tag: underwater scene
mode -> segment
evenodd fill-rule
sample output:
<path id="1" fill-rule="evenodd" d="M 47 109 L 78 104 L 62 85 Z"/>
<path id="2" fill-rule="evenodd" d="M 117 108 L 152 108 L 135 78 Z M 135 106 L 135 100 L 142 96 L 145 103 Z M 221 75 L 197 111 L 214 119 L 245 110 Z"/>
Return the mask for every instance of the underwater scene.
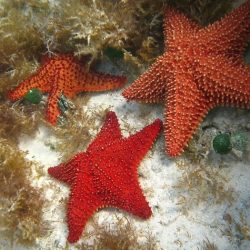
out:
<path id="1" fill-rule="evenodd" d="M 0 250 L 177 250 L 181 249 L 218 250 L 250 249 L 250 0 L 21 0 L 0 0 Z"/>

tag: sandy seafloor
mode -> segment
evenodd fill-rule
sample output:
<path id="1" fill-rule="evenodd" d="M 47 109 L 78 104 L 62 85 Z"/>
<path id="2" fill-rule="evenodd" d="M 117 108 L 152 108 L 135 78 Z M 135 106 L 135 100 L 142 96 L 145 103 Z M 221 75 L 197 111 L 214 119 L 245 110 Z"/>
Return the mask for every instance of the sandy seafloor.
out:
<path id="1" fill-rule="evenodd" d="M 216 204 L 212 198 L 190 208 L 188 214 L 182 214 L 181 205 L 177 204 L 182 193 L 180 190 L 176 190 L 175 186 L 182 174 L 173 161 L 165 155 L 163 132 L 156 142 L 153 148 L 146 156 L 138 169 L 141 176 L 140 183 L 153 211 L 153 216 L 149 220 L 143 221 L 128 214 L 125 215 L 138 227 L 138 230 L 148 230 L 158 241 L 157 249 L 202 249 L 202 244 L 206 239 L 216 244 L 219 249 L 250 249 L 250 241 L 243 239 L 239 233 L 233 229 L 233 225 L 230 225 L 222 218 L 229 213 L 240 221 L 240 215 L 242 211 L 244 214 L 245 222 L 248 224 L 250 223 L 250 164 L 249 156 L 245 156 L 245 158 L 224 156 L 227 166 L 220 171 L 228 179 L 227 186 L 229 193 L 233 188 L 236 199 L 230 204 L 227 203 Z M 48 141 L 53 141 L 55 138 L 50 134 L 48 129 L 41 127 L 34 139 L 26 136 L 20 139 L 20 149 L 28 152 L 27 157 L 28 159 L 39 162 L 42 166 L 45 174 L 38 180 L 33 181 L 33 186 L 44 187 L 46 197 L 51 202 L 44 212 L 44 217 L 52 229 L 49 237 L 38 240 L 37 246 L 29 249 L 64 249 L 66 245 L 67 226 L 65 221 L 65 206 L 60 202 L 62 198 L 68 197 L 68 187 L 50 178 L 47 173 L 47 169 L 59 163 L 58 159 L 59 155 L 48 146 Z M 157 118 L 162 118 L 162 108 L 160 105 L 144 105 L 133 102 L 127 103 L 121 95 L 121 91 L 112 92 L 112 93 L 93 94 L 87 106 L 88 110 L 94 109 L 99 106 L 106 107 L 116 112 L 124 135 L 127 135 L 123 120 L 129 123 L 134 130 L 139 130 Z M 219 124 L 230 124 L 235 118 L 236 109 L 221 109 L 211 118 Z M 122 216 L 123 212 L 112 209 L 101 210 L 93 216 L 101 223 L 111 223 L 115 216 Z M 232 238 L 225 235 L 225 232 L 229 227 L 232 226 Z M 250 120 L 249 112 L 244 113 L 241 118 Z M 142 109 L 148 114 L 142 118 L 141 111 Z M 91 230 L 91 226 L 87 224 L 86 231 Z M 14 249 L 23 249 L 17 245 Z M 70 249 L 77 249 L 73 244 Z M 93 131 L 93 138 L 97 131 Z"/>

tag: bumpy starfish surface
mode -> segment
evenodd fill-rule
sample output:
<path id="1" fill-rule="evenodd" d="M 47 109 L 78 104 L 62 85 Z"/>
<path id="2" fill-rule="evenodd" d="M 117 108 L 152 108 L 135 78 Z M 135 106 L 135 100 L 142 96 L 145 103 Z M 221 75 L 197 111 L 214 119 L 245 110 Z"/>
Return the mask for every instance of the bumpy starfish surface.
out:
<path id="1" fill-rule="evenodd" d="M 117 118 L 114 112 L 109 112 L 105 122 L 101 130 L 94 141 L 89 145 L 86 152 L 79 153 L 69 161 L 56 167 L 49 168 L 48 173 L 59 180 L 68 184 L 71 189 L 71 195 L 68 203 L 67 216 L 69 231 L 68 241 L 72 243 L 77 241 L 80 237 L 84 227 L 90 217 L 99 209 L 106 207 L 115 207 L 124 210 L 142 218 L 146 219 L 151 216 L 151 210 L 143 194 L 138 181 L 137 169 L 139 164 L 152 145 L 160 131 L 161 125 L 161 121 L 158 119 L 153 123 L 135 134 L 127 138 L 122 137 Z"/>
<path id="2" fill-rule="evenodd" d="M 48 92 L 49 94 L 47 113 L 47 118 L 50 123 L 56 125 L 57 119 L 61 112 L 58 106 L 58 101 L 62 94 L 69 98 L 73 98 L 78 93 L 84 91 L 101 91 L 117 89 L 125 83 L 127 77 L 119 76 L 113 76 L 105 74 L 88 72 L 78 60 L 71 55 L 59 55 L 51 58 L 47 58 L 43 63 L 39 70 L 33 75 L 24 81 L 20 83 L 20 85 L 8 93 L 8 97 L 10 100 L 15 101 L 21 98 L 32 88 L 36 88 L 43 92 Z"/>
<path id="3" fill-rule="evenodd" d="M 165 120 L 164 125 L 165 129 L 166 151 L 169 156 L 177 156 L 181 154 L 197 128 L 208 111 L 217 106 L 228 106 L 244 108 L 250 108 L 250 67 L 244 64 L 243 54 L 250 39 L 250 1 L 248 1 L 230 13 L 222 19 L 204 28 L 194 22 L 178 11 L 171 8 L 166 8 L 164 18 L 165 53 L 158 58 L 155 63 L 130 86 L 122 93 L 128 100 L 135 100 L 153 103 L 163 102 L 165 105 Z"/>

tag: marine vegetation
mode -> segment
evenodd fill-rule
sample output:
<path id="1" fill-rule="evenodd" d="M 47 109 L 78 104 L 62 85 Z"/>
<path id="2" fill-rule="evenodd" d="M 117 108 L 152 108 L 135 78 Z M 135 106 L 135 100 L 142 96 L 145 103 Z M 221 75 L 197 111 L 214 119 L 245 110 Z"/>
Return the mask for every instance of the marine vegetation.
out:
<path id="1" fill-rule="evenodd" d="M 212 165 L 204 164 L 204 162 L 200 162 L 199 164 L 189 161 L 186 159 L 180 159 L 175 162 L 177 166 L 182 173 L 178 181 L 174 187 L 178 190 L 179 193 L 178 204 L 182 213 L 186 215 L 196 207 L 200 205 L 208 203 L 217 204 L 232 204 L 235 199 L 235 194 L 233 189 L 228 183 L 228 179 L 224 173 L 219 169 Z"/>
<path id="2" fill-rule="evenodd" d="M 222 0 L 215 2 L 212 0 L 184 0 L 186 1 L 180 0 L 170 1 L 171 5 L 185 13 L 198 23 L 203 26 L 205 26 L 214 22 L 221 18 L 225 15 L 225 13 L 230 11 L 235 1 L 236 0 Z"/>
<path id="3" fill-rule="evenodd" d="M 133 224 L 132 220 L 125 216 L 120 216 L 116 214 L 112 216 L 112 220 L 109 215 L 104 219 L 104 223 L 98 223 L 96 219 L 91 222 L 92 230 L 85 235 L 84 238 L 94 238 L 94 244 L 87 244 L 86 242 L 78 243 L 79 249 L 84 250 L 92 249 L 101 250 L 126 250 L 130 249 L 147 250 L 154 250 L 159 249 L 158 243 L 153 235 L 145 228 L 142 230 L 138 228 Z"/>
<path id="4" fill-rule="evenodd" d="M 219 249 L 216 245 L 215 243 L 209 241 L 209 239 L 207 239 L 203 241 L 202 248 L 198 248 L 198 250 L 219 250 Z"/>
<path id="5" fill-rule="evenodd" d="M 227 236 L 232 243 L 236 243 L 238 246 L 242 246 L 243 249 L 244 247 L 244 241 L 250 241 L 250 227 L 249 223 L 247 219 L 248 213 L 247 215 L 247 210 L 242 210 L 238 211 L 238 214 L 234 215 L 230 214 L 230 212 L 224 214 L 223 219 L 226 224 L 226 228 L 227 229 L 223 230 L 223 235 Z M 236 235 L 237 237 L 234 236 Z"/>
<path id="6" fill-rule="evenodd" d="M 43 236 L 46 231 L 46 225 L 42 217 L 42 211 L 44 204 L 43 191 L 36 188 L 32 187 L 29 179 L 31 168 L 36 164 L 26 160 L 25 159 L 25 154 L 12 145 L 5 139 L 0 138 L 0 180 L 1 184 L 0 191 L 0 224 L 1 232 L 7 237 L 11 239 L 12 243 L 17 242 L 24 244 L 34 244 L 37 238 Z"/>

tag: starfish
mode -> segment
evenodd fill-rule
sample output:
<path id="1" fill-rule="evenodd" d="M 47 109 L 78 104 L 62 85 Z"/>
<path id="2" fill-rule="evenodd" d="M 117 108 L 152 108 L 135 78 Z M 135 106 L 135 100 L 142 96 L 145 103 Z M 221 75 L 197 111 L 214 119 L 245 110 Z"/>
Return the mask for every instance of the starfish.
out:
<path id="1" fill-rule="evenodd" d="M 64 55 L 58 55 L 51 58 L 45 58 L 39 70 L 32 76 L 20 83 L 20 85 L 8 93 L 8 98 L 13 101 L 15 101 L 23 97 L 30 89 L 35 88 L 39 89 L 42 92 L 48 92 L 49 94 L 47 112 L 47 119 L 52 125 L 56 125 L 57 119 L 61 112 L 58 106 L 58 101 L 62 94 L 69 98 L 73 98 L 78 93 L 84 91 L 101 91 L 117 89 L 125 83 L 127 77 L 119 76 L 113 76 L 106 74 L 88 72 L 83 66 L 80 61 L 71 55 L 62 54 Z"/>
<path id="2" fill-rule="evenodd" d="M 130 100 L 144 101 L 150 103 L 164 103 L 165 107 L 164 115 L 165 117 L 164 125 L 166 146 L 166 153 L 171 157 L 179 156 L 185 148 L 208 111 L 218 106 L 227 106 L 245 108 L 250 108 L 250 68 L 244 62 L 243 54 L 249 41 L 250 33 L 250 2 L 249 0 L 227 15 L 222 19 L 206 27 L 202 27 L 178 11 L 170 7 L 166 8 L 164 14 L 164 40 L 165 50 L 163 54 L 157 58 L 155 63 L 126 89 L 123 92 L 123 96 Z"/>
<path id="3" fill-rule="evenodd" d="M 58 166 L 49 168 L 48 173 L 55 178 L 69 185 L 71 190 L 70 198 L 68 203 L 67 216 L 69 231 L 68 241 L 71 243 L 76 242 L 80 237 L 84 227 L 90 217 L 98 210 L 105 207 L 115 207 L 126 211 L 144 219 L 150 218 L 152 212 L 143 194 L 138 181 L 137 167 L 150 148 L 160 131 L 162 122 L 158 119 L 154 122 L 135 134 L 127 138 L 122 137 L 118 121 L 114 112 L 108 112 L 104 125 L 94 141 L 90 144 L 85 152 L 81 152 L 76 155 L 66 163 L 63 163 Z"/>

